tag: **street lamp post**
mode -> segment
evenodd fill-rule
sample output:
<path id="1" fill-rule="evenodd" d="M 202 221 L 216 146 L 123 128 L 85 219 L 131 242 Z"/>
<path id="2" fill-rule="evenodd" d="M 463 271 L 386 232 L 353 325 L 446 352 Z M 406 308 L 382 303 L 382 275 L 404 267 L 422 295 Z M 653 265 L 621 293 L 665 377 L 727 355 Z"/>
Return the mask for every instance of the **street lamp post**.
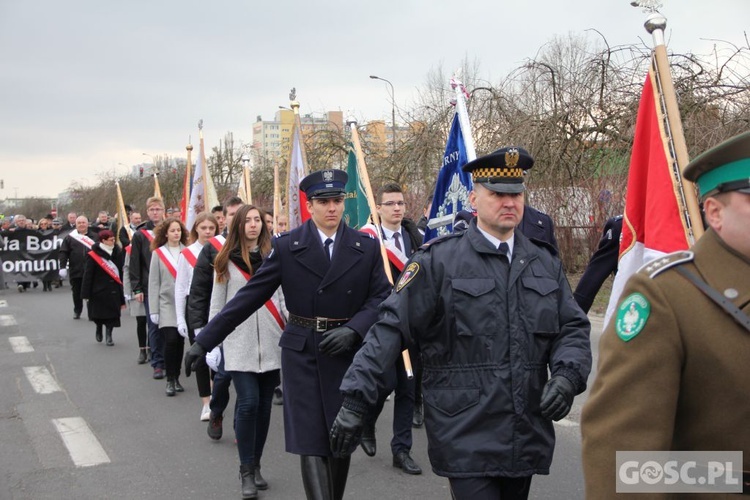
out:
<path id="1" fill-rule="evenodd" d="M 144 153 L 141 154 L 150 158 L 153 166 L 152 167 L 152 174 L 155 173 L 157 173 L 157 167 L 154 159 L 152 155 L 149 154 L 144 152 Z"/>
<path id="2" fill-rule="evenodd" d="M 390 89 L 391 100 L 392 108 L 392 143 L 393 153 L 395 156 L 396 150 L 396 134 L 395 111 L 395 93 L 393 84 L 388 80 L 374 75 L 370 75 L 369 78 L 383 81 L 389 85 Z"/>

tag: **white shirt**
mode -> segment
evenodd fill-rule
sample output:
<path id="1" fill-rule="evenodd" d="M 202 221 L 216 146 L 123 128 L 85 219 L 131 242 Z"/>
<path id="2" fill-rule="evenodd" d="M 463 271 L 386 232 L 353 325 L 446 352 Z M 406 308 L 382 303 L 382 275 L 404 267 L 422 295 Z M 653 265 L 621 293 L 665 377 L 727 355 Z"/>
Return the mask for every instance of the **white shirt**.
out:
<path id="1" fill-rule="evenodd" d="M 403 250 L 404 246 L 404 239 L 402 231 L 400 226 L 399 231 L 393 231 L 382 225 L 382 229 L 386 240 L 391 240 L 393 239 L 393 235 L 397 232 L 399 233 L 399 244 L 400 244 Z"/>
<path id="2" fill-rule="evenodd" d="M 329 237 L 318 228 L 317 229 L 324 249 L 325 251 L 325 241 L 330 238 L 330 239 L 334 242 L 330 244 L 329 249 L 329 259 L 332 258 L 334 246 L 335 246 L 336 233 Z"/>
<path id="3" fill-rule="evenodd" d="M 187 296 L 189 295 L 194 269 L 193 267 L 181 253 L 177 260 L 177 276 L 175 282 L 175 302 L 178 327 L 186 323 L 185 316 L 186 304 Z M 203 247 L 197 240 L 187 248 L 197 257 Z"/>
<path id="4" fill-rule="evenodd" d="M 490 243 L 494 248 L 498 248 L 501 242 L 499 239 L 487 232 L 482 229 L 477 225 L 477 228 L 485 237 Z M 508 254 L 507 254 L 509 262 L 512 262 L 512 257 L 514 246 L 514 234 L 512 234 L 510 238 L 504 242 L 508 243 L 509 249 Z"/>

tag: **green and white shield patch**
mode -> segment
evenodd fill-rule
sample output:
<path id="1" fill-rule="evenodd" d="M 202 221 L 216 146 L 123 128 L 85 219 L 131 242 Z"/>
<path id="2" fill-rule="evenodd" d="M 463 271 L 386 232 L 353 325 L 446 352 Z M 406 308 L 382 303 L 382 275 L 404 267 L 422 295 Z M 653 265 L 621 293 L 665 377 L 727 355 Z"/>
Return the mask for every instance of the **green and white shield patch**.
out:
<path id="1" fill-rule="evenodd" d="M 617 335 L 626 342 L 638 335 L 644 328 L 650 314 L 651 306 L 647 298 L 643 294 L 635 292 L 631 294 L 623 300 L 618 308 L 617 313 L 615 327 Z"/>

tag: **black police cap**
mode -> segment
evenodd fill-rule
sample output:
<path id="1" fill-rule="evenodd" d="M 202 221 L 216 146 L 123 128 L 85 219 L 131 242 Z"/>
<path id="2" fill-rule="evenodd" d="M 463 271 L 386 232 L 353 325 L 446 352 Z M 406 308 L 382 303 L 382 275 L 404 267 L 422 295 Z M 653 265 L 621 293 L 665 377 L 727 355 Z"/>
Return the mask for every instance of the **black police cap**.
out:
<path id="1" fill-rule="evenodd" d="M 329 170 L 323 170 L 314 172 L 303 178 L 300 184 L 300 189 L 305 192 L 307 199 L 310 200 L 317 198 L 333 198 L 345 196 L 345 187 L 349 177 L 345 171 L 336 169 Z"/>
<path id="2" fill-rule="evenodd" d="M 522 193 L 525 189 L 523 182 L 525 171 L 533 167 L 535 161 L 526 150 L 520 147 L 504 147 L 494 152 L 476 159 L 463 166 L 462 171 L 472 174 L 472 182 L 480 184 L 493 191 L 501 193 Z"/>

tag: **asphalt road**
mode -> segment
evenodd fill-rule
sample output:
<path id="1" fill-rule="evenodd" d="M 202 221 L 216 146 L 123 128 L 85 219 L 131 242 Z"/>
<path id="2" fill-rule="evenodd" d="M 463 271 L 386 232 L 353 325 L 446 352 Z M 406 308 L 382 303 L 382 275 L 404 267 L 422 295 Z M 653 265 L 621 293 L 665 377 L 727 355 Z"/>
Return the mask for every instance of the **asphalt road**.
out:
<path id="1" fill-rule="evenodd" d="M 43 294 L 40 287 L 19 295 L 14 289 L 0 292 L 0 437 L 0 499 L 40 499 L 63 498 L 92 499 L 239 499 L 238 459 L 231 424 L 225 423 L 223 439 L 214 442 L 206 436 L 206 423 L 198 421 L 201 405 L 193 378 L 181 379 L 187 392 L 168 399 L 164 394 L 165 381 L 153 381 L 149 365 L 136 365 L 137 349 L 134 318 L 123 316 L 123 327 L 115 330 L 113 348 L 94 342 L 94 323 L 73 319 L 69 286 Z M 420 476 L 410 476 L 392 467 L 389 444 L 392 419 L 389 402 L 377 424 L 378 454 L 370 459 L 359 450 L 353 456 L 346 498 L 369 499 L 397 498 L 410 499 L 450 499 L 447 480 L 430 472 L 424 430 L 415 428 L 413 456 L 426 472 Z M 558 442 L 550 476 L 536 476 L 532 482 L 531 499 L 574 499 L 583 497 L 578 419 L 585 394 L 577 399 L 570 416 L 556 426 Z M 284 452 L 282 413 L 279 407 L 274 407 L 270 432 L 261 467 L 271 489 L 261 493 L 259 498 L 304 499 L 298 457 Z M 592 346 L 596 357 L 601 320 L 593 317 Z"/>

